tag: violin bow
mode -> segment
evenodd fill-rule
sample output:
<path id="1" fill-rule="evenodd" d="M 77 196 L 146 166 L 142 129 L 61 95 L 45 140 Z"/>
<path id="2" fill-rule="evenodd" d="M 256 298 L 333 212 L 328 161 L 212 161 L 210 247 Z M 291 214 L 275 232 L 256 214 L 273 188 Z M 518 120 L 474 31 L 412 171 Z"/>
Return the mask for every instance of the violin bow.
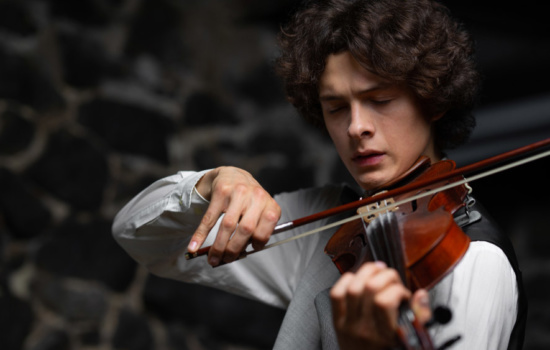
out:
<path id="1" fill-rule="evenodd" d="M 382 208 L 370 211 L 368 215 L 372 215 L 409 202 L 418 199 L 498 173 L 545 157 L 550 156 L 550 149 L 533 155 L 498 166 L 496 165 L 538 150 L 550 145 L 550 138 L 536 142 L 462 167 L 461 167 L 425 180 L 420 180 L 407 185 L 383 192 L 352 202 L 298 219 L 277 225 L 274 229 L 272 235 L 287 231 L 319 220 L 339 214 L 390 198 L 407 193 L 456 177 L 463 176 L 462 180 L 453 182 L 394 203 Z M 266 245 L 262 250 L 243 251 L 239 257 L 241 259 L 251 254 L 293 241 L 343 224 L 361 218 L 367 214 L 357 214 L 352 216 L 294 236 Z M 199 249 L 194 253 L 186 252 L 184 257 L 188 260 L 208 254 L 211 246 L 207 246 Z M 466 175 L 491 166 L 496 167 L 467 178 Z"/>

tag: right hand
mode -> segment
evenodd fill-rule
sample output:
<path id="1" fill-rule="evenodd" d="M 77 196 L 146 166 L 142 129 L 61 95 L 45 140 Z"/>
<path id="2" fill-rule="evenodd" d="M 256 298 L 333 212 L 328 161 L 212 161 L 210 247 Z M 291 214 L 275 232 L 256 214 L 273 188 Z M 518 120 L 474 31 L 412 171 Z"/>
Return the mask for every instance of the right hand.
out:
<path id="1" fill-rule="evenodd" d="M 233 167 L 220 167 L 206 173 L 199 181 L 196 186 L 197 191 L 206 199 L 211 201 L 202 219 L 200 224 L 191 239 L 188 249 L 190 253 L 195 253 L 204 242 L 207 236 L 222 214 L 225 214 L 221 222 L 217 236 L 209 251 L 208 258 L 208 263 L 213 266 L 219 265 L 221 261 L 228 263 L 236 260 L 250 242 L 255 250 L 262 249 L 269 239 L 281 215 L 281 210 L 278 204 L 252 176 L 251 174 L 241 169 Z"/>

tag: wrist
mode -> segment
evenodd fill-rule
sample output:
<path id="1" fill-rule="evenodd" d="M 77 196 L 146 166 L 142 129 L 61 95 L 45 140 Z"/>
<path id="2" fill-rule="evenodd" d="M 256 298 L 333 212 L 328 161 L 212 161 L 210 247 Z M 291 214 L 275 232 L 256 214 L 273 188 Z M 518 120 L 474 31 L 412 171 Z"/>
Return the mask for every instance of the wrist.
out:
<path id="1" fill-rule="evenodd" d="M 215 178 L 218 169 L 214 169 L 207 172 L 199 179 L 195 185 L 195 188 L 199 195 L 205 199 L 205 200 L 209 201 L 211 200 L 212 184 L 214 178 Z"/>

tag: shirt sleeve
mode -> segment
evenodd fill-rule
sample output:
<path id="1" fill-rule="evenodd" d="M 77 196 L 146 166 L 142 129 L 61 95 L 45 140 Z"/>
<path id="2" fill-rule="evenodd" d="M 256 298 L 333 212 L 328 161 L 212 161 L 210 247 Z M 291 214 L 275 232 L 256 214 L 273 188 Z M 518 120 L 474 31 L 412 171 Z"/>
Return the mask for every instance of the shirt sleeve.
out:
<path id="1" fill-rule="evenodd" d="M 177 240 L 180 245 L 188 241 L 199 223 L 202 215 L 209 204 L 195 191 L 195 185 L 206 171 L 201 172 L 181 172 L 157 181 L 142 191 L 121 209 L 114 219 L 112 229 L 114 237 L 133 258 L 139 261 L 148 261 L 158 255 L 164 255 L 177 250 L 177 248 L 171 249 L 166 248 L 166 242 Z"/>
<path id="2" fill-rule="evenodd" d="M 115 218 L 113 225 L 113 234 L 118 243 L 126 250 L 128 254 L 154 274 L 168 278 L 205 285 L 257 300 L 277 307 L 286 308 L 300 279 L 300 275 L 314 255 L 323 251 L 319 247 L 323 240 L 319 234 L 251 255 L 240 261 L 214 268 L 207 264 L 206 258 L 200 257 L 187 261 L 184 256 L 187 246 L 209 203 L 201 197 L 195 189 L 195 185 L 206 171 L 202 172 L 184 172 L 159 180 L 144 190 L 122 208 Z M 327 186 L 317 189 L 310 189 L 281 194 L 274 197 L 283 210 L 280 222 L 286 222 L 338 205 L 342 186 Z M 323 220 L 272 237 L 271 243 L 322 225 Z M 203 246 L 211 245 L 220 226 L 218 221 Z"/>
<path id="3" fill-rule="evenodd" d="M 452 272 L 430 291 L 432 307 L 445 306 L 452 311 L 452 319 L 448 324 L 436 326 L 430 330 L 436 347 L 457 336 L 461 336 L 452 349 L 506 349 L 517 315 L 518 288 L 515 274 L 507 258 L 501 249 L 491 243 L 480 241 L 471 242 L 467 253 Z"/>

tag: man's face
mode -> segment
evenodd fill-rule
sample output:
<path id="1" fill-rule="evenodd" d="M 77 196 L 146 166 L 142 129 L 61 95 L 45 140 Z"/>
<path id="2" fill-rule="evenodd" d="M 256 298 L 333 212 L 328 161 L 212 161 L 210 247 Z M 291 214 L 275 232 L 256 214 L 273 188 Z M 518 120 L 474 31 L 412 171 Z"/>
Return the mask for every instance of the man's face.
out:
<path id="1" fill-rule="evenodd" d="M 343 162 L 358 184 L 365 190 L 375 189 L 395 178 L 410 168 L 420 155 L 426 155 L 433 161 L 440 160 L 434 148 L 432 125 L 432 120 L 426 117 L 409 89 L 389 82 L 363 68 L 348 52 L 328 56 L 326 67 L 320 81 L 319 91 L 325 124 L 339 154 Z"/>

